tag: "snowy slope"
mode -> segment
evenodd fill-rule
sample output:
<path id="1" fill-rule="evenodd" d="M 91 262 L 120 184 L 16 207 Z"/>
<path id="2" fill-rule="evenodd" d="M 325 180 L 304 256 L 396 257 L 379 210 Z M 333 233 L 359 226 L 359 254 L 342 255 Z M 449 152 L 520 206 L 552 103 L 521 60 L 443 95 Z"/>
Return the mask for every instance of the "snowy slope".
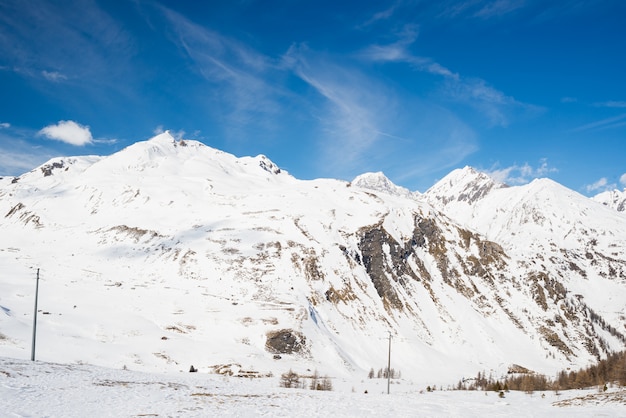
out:
<path id="1" fill-rule="evenodd" d="M 238 375 L 314 370 L 337 377 L 364 377 L 369 369 L 386 367 L 389 333 L 393 343 L 393 366 L 405 376 L 430 384 L 447 384 L 482 369 L 504 374 L 513 362 L 549 374 L 567 365 L 582 366 L 608 352 L 624 348 L 626 286 L 624 276 L 626 223 L 622 215 L 550 182 L 541 180 L 523 188 L 504 188 L 468 169 L 471 179 L 462 174 L 420 197 L 405 193 L 381 174 L 363 176 L 350 183 L 328 179 L 302 181 L 294 178 L 263 156 L 239 158 L 190 140 L 176 141 L 166 132 L 107 157 L 77 157 L 54 160 L 16 179 L 0 179 L 0 355 L 29 358 L 35 272 L 41 268 L 38 359 L 68 363 L 81 362 L 151 371 L 187 371 L 191 363 L 202 370 Z"/>
<path id="2" fill-rule="evenodd" d="M 599 327 L 608 330 L 604 323 L 614 324 L 618 338 L 623 342 L 626 307 L 624 289 L 626 282 L 626 225 L 622 215 L 548 179 L 538 179 L 527 185 L 514 187 L 503 187 L 483 174 L 470 169 L 453 173 L 424 194 L 425 199 L 460 224 L 470 229 L 480 231 L 488 239 L 500 243 L 504 250 L 522 268 L 517 280 L 530 281 L 533 299 L 547 312 L 554 312 L 554 320 L 544 320 L 545 327 L 562 338 L 568 331 L 561 314 L 576 305 L 587 322 L 583 328 L 591 329 Z M 471 195 L 477 190 L 481 191 L 470 201 L 454 198 L 458 196 Z"/>

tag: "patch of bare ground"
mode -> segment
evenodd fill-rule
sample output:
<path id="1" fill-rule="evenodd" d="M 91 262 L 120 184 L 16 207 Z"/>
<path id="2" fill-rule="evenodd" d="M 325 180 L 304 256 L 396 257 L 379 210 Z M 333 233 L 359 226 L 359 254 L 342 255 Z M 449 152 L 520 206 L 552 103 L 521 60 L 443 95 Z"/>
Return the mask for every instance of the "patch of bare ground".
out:
<path id="1" fill-rule="evenodd" d="M 594 393 L 589 394 L 559 401 L 553 403 L 554 406 L 562 407 L 579 406 L 598 405 L 610 403 L 613 403 L 626 405 L 626 388 L 618 391 L 613 391 Z"/>

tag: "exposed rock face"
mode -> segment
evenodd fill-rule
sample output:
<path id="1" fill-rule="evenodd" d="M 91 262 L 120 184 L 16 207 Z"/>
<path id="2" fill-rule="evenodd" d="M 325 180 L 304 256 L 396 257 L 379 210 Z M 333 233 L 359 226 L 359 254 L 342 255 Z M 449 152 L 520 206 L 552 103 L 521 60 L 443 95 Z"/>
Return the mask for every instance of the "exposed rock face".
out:
<path id="1" fill-rule="evenodd" d="M 283 329 L 276 331 L 270 332 L 267 334 L 266 347 L 267 350 L 273 353 L 280 354 L 304 353 L 306 346 L 306 338 L 300 333 L 290 329 Z"/>
<path id="2" fill-rule="evenodd" d="M 386 307 L 393 307 L 397 309 L 402 309 L 403 305 L 398 296 L 391 282 L 400 280 L 405 269 L 400 256 L 402 252 L 399 244 L 386 232 L 382 226 L 378 226 L 363 232 L 359 246 L 362 256 L 362 262 L 378 294 L 382 299 Z"/>
<path id="3" fill-rule="evenodd" d="M 44 165 L 40 167 L 42 172 L 44 176 L 45 177 L 53 175 L 53 170 L 58 169 L 60 169 L 64 167 L 64 162 L 62 161 L 55 161 L 51 163 Z"/>

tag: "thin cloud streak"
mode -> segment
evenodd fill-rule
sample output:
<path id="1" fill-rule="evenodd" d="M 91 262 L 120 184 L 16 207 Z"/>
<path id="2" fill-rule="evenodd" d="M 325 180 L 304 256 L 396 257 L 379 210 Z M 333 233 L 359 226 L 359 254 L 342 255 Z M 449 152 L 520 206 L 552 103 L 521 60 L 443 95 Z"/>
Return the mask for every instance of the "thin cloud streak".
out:
<path id="1" fill-rule="evenodd" d="M 112 79 L 113 73 L 125 72 L 125 63 L 135 52 L 134 42 L 131 37 L 116 20 L 111 17 L 92 0 L 77 0 L 61 6 L 42 0 L 30 1 L 27 8 L 23 5 L 0 5 L 0 51 L 15 72 L 32 77 L 38 77 L 55 83 L 71 77 L 78 77 L 85 80 L 101 82 Z M 20 18 L 15 18 L 14 10 L 20 10 Z"/>
<path id="2" fill-rule="evenodd" d="M 503 17 L 527 6 L 527 1 L 523 0 L 477 0 L 453 1 L 444 1 L 437 5 L 443 8 L 442 12 L 437 13 L 437 17 L 450 19 L 459 18 L 481 19 L 485 20 L 499 18 Z"/>
<path id="3" fill-rule="evenodd" d="M 591 130 L 596 130 L 609 129 L 624 126 L 626 123 L 626 121 L 622 122 L 626 117 L 626 113 L 620 115 L 609 118 L 604 119 L 594 122 L 580 126 L 571 130 L 571 132 L 583 132 Z"/>
<path id="4" fill-rule="evenodd" d="M 604 102 L 600 102 L 594 103 L 594 106 L 598 107 L 619 108 L 626 108 L 626 101 L 608 101 Z"/>
<path id="5" fill-rule="evenodd" d="M 50 81 L 55 82 L 60 82 L 66 80 L 67 80 L 68 77 L 56 71 L 51 71 L 51 72 L 44 70 L 41 73 L 44 78 Z"/>
<path id="6" fill-rule="evenodd" d="M 315 90 L 326 102 L 322 104 L 323 112 L 320 119 L 324 130 L 320 143 L 324 156 L 322 160 L 333 167 L 340 175 L 360 173 L 374 169 L 382 169 L 397 180 L 411 180 L 420 175 L 454 165 L 476 150 L 475 137 L 473 131 L 444 109 L 416 98 L 403 98 L 401 102 L 396 93 L 391 87 L 378 82 L 346 64 L 340 64 L 332 58 L 309 50 L 304 46 L 294 45 L 285 56 L 285 62 L 298 76 Z"/>
<path id="7" fill-rule="evenodd" d="M 394 43 L 383 45 L 371 45 L 358 54 L 358 57 L 367 61 L 387 63 L 385 62 L 405 63 L 410 65 L 417 70 L 441 76 L 455 80 L 459 80 L 459 75 L 450 70 L 429 58 L 413 55 L 407 50 L 416 40 L 418 36 L 418 32 L 415 25 L 406 25 L 400 35 L 398 40 Z"/>
<path id="8" fill-rule="evenodd" d="M 350 167 L 358 166 L 364 156 L 380 139 L 382 128 L 386 105 L 384 98 L 390 95 L 377 91 L 382 87 L 376 86 L 372 80 L 365 80 L 363 75 L 343 68 L 318 56 L 308 59 L 313 53 L 304 46 L 293 45 L 284 57 L 285 63 L 305 82 L 328 101 L 321 121 L 325 131 L 324 139 L 325 159 L 331 159 L 333 167 L 343 165 Z M 368 88 L 363 87 L 369 84 Z"/>
<path id="9" fill-rule="evenodd" d="M 504 15 L 512 12 L 524 6 L 526 2 L 523 0 L 495 0 L 497 1 L 492 1 L 487 4 L 474 14 L 474 16 L 482 18 L 487 19 L 495 17 L 500 17 Z"/>
<path id="10" fill-rule="evenodd" d="M 226 119 L 230 136 L 239 136 L 241 130 L 248 126 L 261 126 L 265 129 L 272 130 L 270 115 L 275 116 L 283 110 L 280 101 L 286 94 L 278 88 L 269 84 L 267 80 L 281 71 L 271 59 L 234 40 L 199 25 L 172 10 L 162 7 L 161 10 L 176 34 L 175 42 L 192 62 L 197 72 L 207 81 L 212 84 L 212 93 L 208 99 L 208 106 L 217 109 Z"/>
<path id="11" fill-rule="evenodd" d="M 58 156 L 58 152 L 52 151 L 45 147 L 32 145 L 29 141 L 36 133 L 29 130 L 20 129 L 16 129 L 12 127 L 7 127 L 4 129 L 0 130 L 0 176 L 17 176 L 29 171 L 56 156 Z"/>
<path id="12" fill-rule="evenodd" d="M 409 65 L 417 71 L 442 76 L 444 83 L 443 94 L 450 100 L 468 105 L 475 108 L 486 116 L 491 126 L 508 126 L 511 118 L 510 114 L 517 111 L 534 112 L 543 111 L 540 107 L 520 102 L 489 85 L 486 81 L 478 78 L 470 78 L 464 77 L 440 64 L 430 58 L 413 55 L 408 48 L 414 43 L 417 37 L 417 32 L 407 31 L 397 42 L 385 45 L 371 45 L 360 53 L 359 57 L 367 61 L 382 63 L 404 63 Z"/>
<path id="13" fill-rule="evenodd" d="M 397 2 L 388 8 L 382 11 L 375 13 L 372 17 L 362 24 L 357 27 L 360 28 L 364 28 L 370 26 L 375 23 L 384 20 L 386 20 L 392 17 L 398 8 L 400 2 Z"/>
<path id="14" fill-rule="evenodd" d="M 32 153 L 26 153 L 16 152 L 11 150 L 0 148 L 0 176 L 17 176 L 27 172 L 40 165 L 52 158 L 53 154 L 48 153 L 40 155 Z"/>
<path id="15" fill-rule="evenodd" d="M 437 149 L 433 149 L 421 151 L 417 145 L 413 145 L 418 149 L 416 153 L 408 158 L 402 166 L 395 170 L 399 172 L 394 177 L 396 181 L 405 181 L 412 180 L 439 171 L 455 168 L 468 156 L 476 152 L 479 148 L 476 142 L 475 133 L 461 122 L 452 118 L 445 121 L 448 126 L 452 125 L 446 132 L 442 132 L 436 141 L 439 141 Z"/>

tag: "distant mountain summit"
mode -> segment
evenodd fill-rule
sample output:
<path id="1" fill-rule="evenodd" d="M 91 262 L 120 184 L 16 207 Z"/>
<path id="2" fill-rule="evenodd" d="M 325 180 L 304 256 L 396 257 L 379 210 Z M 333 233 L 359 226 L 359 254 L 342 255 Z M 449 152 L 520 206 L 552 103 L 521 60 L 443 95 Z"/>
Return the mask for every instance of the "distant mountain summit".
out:
<path id="1" fill-rule="evenodd" d="M 456 202 L 462 202 L 467 205 L 472 205 L 486 196 L 493 190 L 503 188 L 508 186 L 502 183 L 497 182 L 487 175 L 474 169 L 474 168 L 467 166 L 463 168 L 454 170 L 430 188 L 424 195 L 427 200 L 436 206 L 443 207 L 456 204 Z"/>
<path id="2" fill-rule="evenodd" d="M 235 173 L 256 177 L 269 178 L 279 174 L 287 175 L 265 156 L 238 158 L 232 155 L 210 147 L 198 141 L 173 138 L 169 132 L 164 132 L 147 141 L 137 142 L 118 152 L 102 159 L 90 170 L 113 174 L 123 174 L 129 172 L 139 172 L 145 175 L 175 175 L 196 177 L 201 176 L 208 176 L 219 177 L 226 174 Z"/>
<path id="3" fill-rule="evenodd" d="M 405 188 L 396 185 L 381 172 L 370 173 L 372 172 L 362 174 L 354 178 L 350 184 L 355 187 L 377 191 L 397 196 L 410 197 L 419 196 L 420 193 L 412 192 Z"/>
<path id="4" fill-rule="evenodd" d="M 620 212 L 626 212 L 626 189 L 623 191 L 615 190 L 603 192 L 593 197 L 593 201 L 594 200 Z"/>

